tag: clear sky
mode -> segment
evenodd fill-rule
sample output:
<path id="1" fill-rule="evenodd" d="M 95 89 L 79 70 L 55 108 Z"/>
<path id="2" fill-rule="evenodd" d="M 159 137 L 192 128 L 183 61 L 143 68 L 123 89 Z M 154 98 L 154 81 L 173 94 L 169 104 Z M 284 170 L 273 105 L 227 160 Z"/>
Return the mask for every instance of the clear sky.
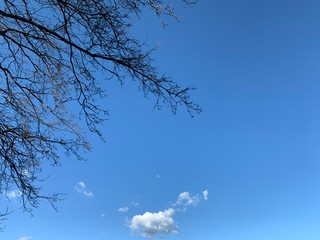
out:
<path id="1" fill-rule="evenodd" d="M 5 240 L 87 240 L 122 240 L 155 238 L 193 240 L 320 240 L 320 36 L 320 0 L 200 0 L 194 8 L 187 9 L 179 5 L 177 10 L 185 18 L 179 23 L 169 20 L 169 26 L 164 30 L 156 17 L 146 14 L 135 24 L 134 33 L 151 46 L 161 43 L 158 51 L 154 54 L 155 62 L 161 71 L 169 74 L 182 85 L 195 85 L 198 89 L 192 93 L 193 99 L 203 107 L 203 113 L 191 119 L 182 108 L 175 116 L 166 108 L 161 111 L 153 110 L 154 98 L 146 99 L 136 91 L 138 86 L 128 80 L 122 90 L 117 81 L 105 83 L 109 97 L 103 101 L 110 112 L 110 118 L 102 128 L 107 142 L 102 142 L 96 137 L 89 135 L 94 150 L 87 154 L 88 161 L 79 162 L 72 158 L 62 158 L 62 168 L 43 168 L 50 177 L 43 185 L 45 191 L 66 193 L 65 200 L 57 204 L 58 214 L 45 201 L 34 212 L 34 218 L 18 209 L 14 199 L 10 205 L 3 197 L 0 203 L 1 210 L 9 205 L 14 211 L 5 223 L 7 227 L 0 237 Z"/>

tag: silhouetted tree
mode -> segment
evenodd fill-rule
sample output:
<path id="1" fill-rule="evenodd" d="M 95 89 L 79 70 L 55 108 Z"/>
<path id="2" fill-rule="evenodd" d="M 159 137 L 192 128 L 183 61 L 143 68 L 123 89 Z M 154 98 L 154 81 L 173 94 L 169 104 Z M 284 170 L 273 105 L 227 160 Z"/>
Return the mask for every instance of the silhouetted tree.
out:
<path id="1" fill-rule="evenodd" d="M 41 188 L 37 187 L 37 182 L 41 180 L 39 174 L 44 163 L 48 161 L 55 166 L 59 165 L 59 152 L 63 149 L 68 154 L 73 154 L 81 160 L 81 150 L 89 150 L 90 146 L 78 126 L 79 117 L 74 116 L 70 108 L 79 107 L 80 118 L 84 119 L 89 130 L 101 136 L 98 126 L 106 119 L 108 112 L 97 104 L 97 100 L 104 97 L 104 91 L 101 87 L 101 80 L 114 78 L 122 82 L 128 77 L 137 82 L 141 91 L 146 95 L 153 95 L 156 100 L 156 107 L 167 106 L 175 113 L 180 105 L 192 113 L 201 111 L 199 107 L 190 100 L 189 93 L 191 87 L 182 88 L 168 76 L 160 74 L 153 65 L 150 55 L 153 49 L 145 52 L 144 45 L 130 34 L 130 18 L 139 16 L 145 8 L 151 8 L 159 17 L 164 16 L 178 18 L 172 5 L 162 0 L 3 0 L 0 4 L 0 190 L 2 196 L 15 189 L 19 190 L 17 196 L 24 210 L 29 211 L 38 206 L 41 199 L 46 199 L 52 204 L 59 199 L 57 194 L 50 195 L 42 194 Z M 194 3 L 190 1 L 181 0 L 189 5 Z"/>

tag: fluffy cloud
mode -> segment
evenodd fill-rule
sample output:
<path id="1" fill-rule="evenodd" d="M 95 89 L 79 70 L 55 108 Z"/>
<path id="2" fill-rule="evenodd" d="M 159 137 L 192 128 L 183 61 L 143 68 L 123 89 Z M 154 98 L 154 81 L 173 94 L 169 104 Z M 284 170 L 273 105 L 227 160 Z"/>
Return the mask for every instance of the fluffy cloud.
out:
<path id="1" fill-rule="evenodd" d="M 127 207 L 120 207 L 118 210 L 119 212 L 124 213 L 129 211 L 129 208 Z"/>
<path id="2" fill-rule="evenodd" d="M 179 232 L 176 226 L 172 217 L 174 215 L 175 211 L 174 209 L 170 208 L 164 211 L 160 211 L 156 213 L 146 212 L 142 215 L 136 215 L 131 219 L 130 224 L 129 226 L 132 231 L 136 232 L 142 236 L 144 237 L 151 238 L 158 234 L 178 234 Z"/>
<path id="3" fill-rule="evenodd" d="M 33 238 L 30 236 L 22 236 L 24 237 L 20 237 L 19 240 L 30 240 Z"/>
<path id="4" fill-rule="evenodd" d="M 84 182 L 80 182 L 76 185 L 74 186 L 76 187 L 74 187 L 77 192 L 84 195 L 85 196 L 89 198 L 95 197 L 94 196 L 92 192 L 88 190 Z"/>
<path id="5" fill-rule="evenodd" d="M 193 195 L 188 192 L 183 192 L 178 195 L 176 202 L 172 204 L 173 208 L 170 208 L 164 211 L 154 212 L 156 213 L 146 212 L 141 215 L 135 215 L 132 219 L 128 221 L 128 227 L 134 232 L 136 232 L 143 237 L 147 238 L 151 238 L 155 239 L 155 235 L 170 234 L 178 234 L 179 232 L 178 228 L 177 228 L 173 218 L 173 215 L 177 212 L 184 213 L 188 206 L 197 206 L 201 200 L 208 200 L 208 190 L 204 190 L 201 197 L 201 194 Z M 119 208 L 118 211 L 125 212 L 129 209 L 126 208 Z"/>
<path id="6" fill-rule="evenodd" d="M 12 201 L 14 200 L 22 195 L 21 191 L 17 190 L 13 190 L 8 192 L 7 191 L 6 195 L 8 199 Z"/>
<path id="7" fill-rule="evenodd" d="M 204 200 L 208 200 L 208 194 L 209 196 L 208 190 L 204 190 L 206 191 L 203 191 L 203 196 Z"/>

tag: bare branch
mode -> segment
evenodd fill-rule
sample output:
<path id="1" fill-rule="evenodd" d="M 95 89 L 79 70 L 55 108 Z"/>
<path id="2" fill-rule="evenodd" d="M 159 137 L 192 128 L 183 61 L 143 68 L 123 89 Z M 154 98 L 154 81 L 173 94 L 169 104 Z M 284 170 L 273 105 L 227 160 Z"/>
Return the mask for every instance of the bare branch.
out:
<path id="1" fill-rule="evenodd" d="M 155 107 L 168 106 L 175 114 L 179 106 L 185 107 L 191 115 L 201 111 L 200 107 L 191 100 L 189 94 L 193 87 L 181 87 L 168 76 L 160 74 L 154 65 L 151 56 L 153 49 L 145 51 L 143 45 L 130 34 L 130 18 L 134 15 L 139 16 L 145 7 L 150 7 L 159 17 L 168 16 L 177 19 L 173 6 L 160 0 L 32 0 L 4 0 L 0 5 L 0 169 L 0 190 L 3 195 L 13 189 L 17 189 L 21 192 L 19 199 L 23 209 L 30 212 L 44 199 L 53 204 L 59 200 L 59 194 L 43 195 L 38 183 L 45 179 L 38 178 L 44 162 L 49 162 L 55 166 L 60 166 L 59 151 L 64 150 L 66 154 L 72 154 L 82 160 L 82 153 L 91 148 L 78 124 L 79 120 L 77 114 L 83 117 L 89 130 L 102 137 L 99 127 L 108 117 L 108 112 L 97 104 L 98 100 L 106 96 L 101 86 L 102 80 L 115 78 L 121 82 L 130 78 L 138 84 L 140 90 L 146 95 L 155 96 Z M 188 5 L 192 5 L 194 1 L 182 0 Z"/>

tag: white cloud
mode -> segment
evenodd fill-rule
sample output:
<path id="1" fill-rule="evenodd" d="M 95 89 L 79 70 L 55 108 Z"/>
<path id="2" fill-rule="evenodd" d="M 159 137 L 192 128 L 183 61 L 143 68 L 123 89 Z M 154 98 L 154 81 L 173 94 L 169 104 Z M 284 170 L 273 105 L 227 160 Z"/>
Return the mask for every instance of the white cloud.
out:
<path id="1" fill-rule="evenodd" d="M 130 224 L 129 226 L 132 231 L 136 232 L 142 236 L 144 237 L 151 238 L 158 234 L 178 234 L 179 232 L 177 227 L 176 226 L 172 217 L 175 213 L 175 209 L 170 208 L 164 211 L 160 211 L 156 213 L 146 212 L 142 215 L 136 215 L 131 219 Z"/>
<path id="2" fill-rule="evenodd" d="M 76 187 L 74 187 L 77 192 L 84 195 L 85 196 L 89 198 L 95 197 L 94 196 L 92 192 L 88 190 L 84 182 L 80 182 L 76 185 L 74 186 Z"/>
<path id="3" fill-rule="evenodd" d="M 199 196 L 197 195 L 193 196 L 188 192 L 183 192 L 181 193 L 180 193 L 176 202 L 173 206 L 182 206 L 184 207 L 183 211 L 185 211 L 188 206 L 197 206 L 200 200 Z"/>
<path id="4" fill-rule="evenodd" d="M 206 191 L 203 191 L 203 194 L 204 200 L 208 200 L 208 194 L 209 196 L 208 190 L 204 190 Z"/>
<path id="5" fill-rule="evenodd" d="M 179 194 L 177 199 L 172 205 L 173 207 L 166 210 L 153 213 L 151 212 L 146 212 L 141 215 L 135 215 L 131 220 L 127 220 L 128 226 L 132 231 L 137 233 L 143 237 L 155 239 L 155 235 L 174 234 L 178 234 L 179 231 L 174 221 L 173 216 L 176 212 L 182 213 L 186 211 L 187 207 L 192 206 L 196 207 L 201 200 L 208 200 L 208 196 L 209 194 L 208 190 L 204 190 L 201 197 L 201 193 L 193 195 L 188 192 L 183 192 Z M 125 208 L 119 208 L 118 211 L 125 212 L 129 209 Z M 159 237 L 162 239 L 162 236 Z"/>
<path id="6" fill-rule="evenodd" d="M 22 236 L 24 237 L 20 237 L 19 240 L 30 240 L 33 238 L 30 236 Z"/>
<path id="7" fill-rule="evenodd" d="M 13 190 L 8 192 L 7 191 L 6 195 L 8 199 L 12 201 L 16 199 L 22 195 L 22 192 L 18 190 Z"/>
<path id="8" fill-rule="evenodd" d="M 118 210 L 119 212 L 124 213 L 129 211 L 129 208 L 127 207 L 120 207 Z"/>
<path id="9" fill-rule="evenodd" d="M 22 174 L 26 176 L 30 176 L 31 175 L 30 171 L 26 168 L 24 170 L 23 168 L 23 173 Z"/>

